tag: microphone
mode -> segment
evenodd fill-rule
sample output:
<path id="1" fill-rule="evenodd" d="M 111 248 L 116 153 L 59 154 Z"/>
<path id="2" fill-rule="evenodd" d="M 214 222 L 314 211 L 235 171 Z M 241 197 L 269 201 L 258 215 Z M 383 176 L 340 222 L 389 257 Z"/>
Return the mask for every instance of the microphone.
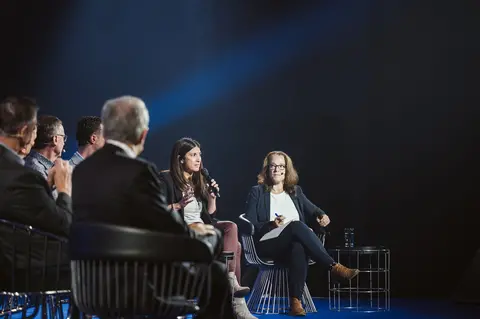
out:
<path id="1" fill-rule="evenodd" d="M 206 168 L 202 168 L 201 170 L 201 174 L 205 177 L 210 184 L 213 179 L 209 174 L 208 170 Z M 214 193 L 216 197 L 220 198 L 220 194 L 218 189 L 214 187 L 210 186 L 210 190 Z"/>

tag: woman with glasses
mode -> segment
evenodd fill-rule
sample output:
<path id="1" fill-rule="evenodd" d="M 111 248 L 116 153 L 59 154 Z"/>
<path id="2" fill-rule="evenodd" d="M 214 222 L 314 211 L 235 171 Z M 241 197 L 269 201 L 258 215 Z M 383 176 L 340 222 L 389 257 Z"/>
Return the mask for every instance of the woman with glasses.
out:
<path id="1" fill-rule="evenodd" d="M 243 297 L 249 293 L 250 289 L 239 285 L 238 281 L 241 277 L 241 271 L 240 267 L 241 257 L 241 246 L 238 240 L 238 232 L 236 223 L 228 221 L 218 221 L 213 218 L 216 212 L 216 197 L 211 188 L 219 189 L 218 184 L 213 180 L 209 183 L 201 173 L 202 165 L 201 147 L 198 141 L 186 137 L 177 141 L 174 145 L 171 153 L 170 164 L 170 171 L 165 171 L 160 173 L 160 178 L 165 188 L 165 193 L 169 207 L 179 212 L 189 227 L 194 230 L 205 226 L 205 224 L 210 224 L 219 229 L 224 233 L 224 250 L 234 252 L 234 260 L 229 262 L 228 267 L 229 277 L 232 289 L 232 293 L 235 297 L 233 303 L 235 313 L 239 319 L 250 319 L 255 317 L 250 314 Z"/>
<path id="2" fill-rule="evenodd" d="M 331 271 L 332 275 L 340 279 L 350 280 L 358 274 L 358 269 L 349 269 L 334 261 L 325 249 L 322 242 L 314 232 L 319 232 L 330 223 L 329 217 L 323 211 L 308 200 L 298 184 L 298 176 L 291 159 L 285 152 L 277 151 L 268 153 L 263 162 L 262 170 L 258 177 L 258 185 L 253 187 L 248 195 L 245 212 L 245 216 L 255 227 L 254 239 L 259 256 L 288 264 L 289 269 L 290 315 L 295 316 L 302 316 L 306 315 L 301 303 L 301 299 L 308 269 L 308 262 L 310 258 Z M 278 235 L 279 227 L 283 229 Z"/>

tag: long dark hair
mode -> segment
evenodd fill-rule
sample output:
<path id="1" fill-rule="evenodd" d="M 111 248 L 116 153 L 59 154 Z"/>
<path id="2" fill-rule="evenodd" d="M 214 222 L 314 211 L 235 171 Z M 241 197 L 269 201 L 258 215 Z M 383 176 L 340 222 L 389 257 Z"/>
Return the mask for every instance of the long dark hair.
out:
<path id="1" fill-rule="evenodd" d="M 184 160 L 186 153 L 196 147 L 200 148 L 201 147 L 199 142 L 189 137 L 185 137 L 176 141 L 171 152 L 170 163 L 170 174 L 176 187 L 182 191 L 186 190 L 189 185 L 194 188 L 195 196 L 205 200 L 208 199 L 208 193 L 205 178 L 201 175 L 200 171 L 192 173 L 192 179 L 188 180 L 185 178 L 183 166 L 180 160 Z M 201 163 L 200 169 L 203 168 L 203 163 Z"/>

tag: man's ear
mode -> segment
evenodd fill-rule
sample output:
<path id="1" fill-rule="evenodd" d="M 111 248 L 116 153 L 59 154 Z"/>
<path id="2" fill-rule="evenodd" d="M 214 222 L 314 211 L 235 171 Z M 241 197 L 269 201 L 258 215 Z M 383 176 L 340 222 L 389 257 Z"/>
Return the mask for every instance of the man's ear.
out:
<path id="1" fill-rule="evenodd" d="M 146 129 L 144 130 L 143 131 L 140 136 L 140 141 L 139 141 L 142 146 L 145 143 L 148 132 L 148 129 Z"/>
<path id="2" fill-rule="evenodd" d="M 28 125 L 23 125 L 25 126 L 22 126 L 18 134 L 20 136 L 24 136 L 28 133 L 29 127 Z"/>
<path id="3" fill-rule="evenodd" d="M 98 138 L 99 137 L 95 134 L 92 134 L 90 137 L 89 141 L 91 145 L 95 144 Z"/>

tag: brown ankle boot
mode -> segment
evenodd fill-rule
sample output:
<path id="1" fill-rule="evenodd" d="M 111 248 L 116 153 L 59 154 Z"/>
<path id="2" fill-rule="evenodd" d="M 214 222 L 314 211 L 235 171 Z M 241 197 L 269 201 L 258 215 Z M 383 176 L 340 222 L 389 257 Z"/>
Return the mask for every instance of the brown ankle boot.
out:
<path id="1" fill-rule="evenodd" d="M 347 280 L 351 280 L 359 274 L 359 270 L 357 269 L 351 269 L 344 266 L 338 263 L 333 266 L 331 270 L 331 274 L 335 277 Z"/>
<path id="2" fill-rule="evenodd" d="M 306 316 L 306 313 L 302 306 L 302 305 L 301 301 L 297 298 L 291 298 L 290 301 L 290 311 L 289 315 L 292 316 Z"/>

